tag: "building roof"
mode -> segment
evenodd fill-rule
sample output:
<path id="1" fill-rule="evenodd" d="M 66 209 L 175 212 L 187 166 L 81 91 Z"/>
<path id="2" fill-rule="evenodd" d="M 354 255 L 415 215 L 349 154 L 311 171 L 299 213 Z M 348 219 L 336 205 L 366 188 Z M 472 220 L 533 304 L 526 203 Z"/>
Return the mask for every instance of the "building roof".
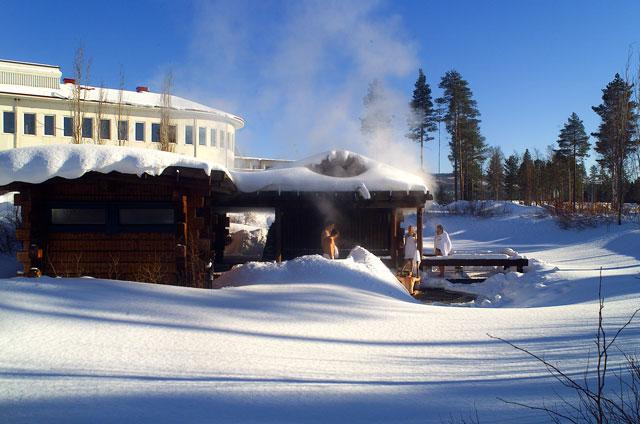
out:
<path id="1" fill-rule="evenodd" d="M 161 175 L 164 170 L 170 167 L 201 169 L 209 176 L 213 170 L 224 172 L 240 193 L 272 192 L 357 192 L 363 200 L 371 198 L 371 192 L 429 192 L 425 182 L 418 176 L 351 152 L 339 150 L 328 152 L 273 169 L 258 171 L 230 171 L 220 165 L 186 156 L 150 149 L 85 144 L 81 145 L 48 145 L 13 149 L 0 152 L 0 187 L 17 182 L 37 184 L 56 177 L 72 179 L 81 177 L 88 172 L 110 173 L 115 172 L 137 175 Z"/>
<path id="2" fill-rule="evenodd" d="M 88 144 L 76 145 L 61 144 L 44 146 L 26 147 L 0 151 L 0 186 L 4 186 L 18 182 L 36 184 L 58 177 L 69 179 L 77 179 L 90 172 L 106 173 L 115 172 L 140 176 L 144 174 L 154 176 L 161 175 L 168 167 L 176 167 L 198 169 L 203 170 L 208 176 L 213 171 L 227 172 L 225 168 L 206 161 L 182 155 L 150 149 Z"/>
<path id="3" fill-rule="evenodd" d="M 12 75 L 12 78 L 7 78 L 4 83 L 0 78 L 0 93 L 19 95 L 45 97 L 56 99 L 69 99 L 73 98 L 74 83 L 60 84 L 59 80 L 61 73 L 57 66 L 7 60 L 0 60 L 0 71 L 5 75 Z M 102 101 L 111 104 L 116 104 L 120 102 L 120 94 L 122 94 L 122 104 L 127 105 L 141 107 L 158 108 L 162 107 L 162 94 L 146 91 L 139 91 L 123 90 L 90 86 L 82 86 L 82 98 L 87 101 L 94 102 Z M 199 112 L 214 115 L 229 122 L 236 128 L 243 128 L 244 120 L 239 116 L 192 101 L 175 95 L 171 95 L 171 110 Z M 18 77 L 19 83 L 13 83 L 16 77 L 42 76 L 44 73 L 50 80 L 48 86 L 23 84 Z"/>
<path id="4" fill-rule="evenodd" d="M 0 59 L 0 63 L 5 63 L 21 65 L 28 65 L 32 66 L 43 67 L 54 68 L 59 69 L 59 65 L 53 65 L 40 63 L 24 61 L 12 60 L 4 59 Z"/>
<path id="5" fill-rule="evenodd" d="M 333 150 L 298 161 L 279 165 L 274 168 L 260 171 L 235 171 L 231 172 L 234 184 L 238 187 L 239 191 L 247 193 L 266 191 L 287 192 L 357 192 L 365 199 L 370 198 L 370 191 L 385 191 L 428 192 L 428 187 L 422 178 L 416 175 L 369 158 L 353 152 L 342 150 Z"/>

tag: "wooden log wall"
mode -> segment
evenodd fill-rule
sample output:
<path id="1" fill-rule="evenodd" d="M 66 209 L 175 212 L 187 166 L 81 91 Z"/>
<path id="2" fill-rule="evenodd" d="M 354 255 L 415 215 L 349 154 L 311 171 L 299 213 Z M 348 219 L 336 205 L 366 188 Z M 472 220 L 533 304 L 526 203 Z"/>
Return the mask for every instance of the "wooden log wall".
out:
<path id="1" fill-rule="evenodd" d="M 168 177 L 151 177 L 139 178 L 135 176 L 89 174 L 77 180 L 55 179 L 39 185 L 24 185 L 15 199 L 15 204 L 21 207 L 22 224 L 15 234 L 22 243 L 22 248 L 17 255 L 26 273 L 34 266 L 47 275 L 71 277 L 88 276 L 158 283 L 206 287 L 208 279 L 205 267 L 212 255 L 212 240 L 215 236 L 211 221 L 211 215 L 205 208 L 205 197 L 209 195 L 208 182 L 183 184 Z M 60 231 L 49 227 L 49 206 L 51 202 L 71 202 L 79 204 L 88 204 L 100 202 L 104 204 L 159 202 L 173 206 L 176 219 L 175 231 L 98 232 L 94 231 Z"/>

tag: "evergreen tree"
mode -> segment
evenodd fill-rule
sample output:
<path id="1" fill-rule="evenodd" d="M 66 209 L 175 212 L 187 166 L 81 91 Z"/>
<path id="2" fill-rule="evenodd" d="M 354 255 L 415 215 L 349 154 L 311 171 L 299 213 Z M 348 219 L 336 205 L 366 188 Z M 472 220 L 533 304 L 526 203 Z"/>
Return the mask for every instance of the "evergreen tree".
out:
<path id="1" fill-rule="evenodd" d="M 591 165 L 589 173 L 587 180 L 588 184 L 587 188 L 590 201 L 593 203 L 597 201 L 597 196 L 596 194 L 598 189 L 599 179 L 599 173 L 597 165 Z"/>
<path id="2" fill-rule="evenodd" d="M 560 156 L 568 163 L 571 169 L 571 198 L 573 212 L 576 208 L 576 201 L 578 170 L 588 153 L 590 146 L 588 140 L 589 138 L 585 131 L 583 123 L 576 113 L 572 113 L 565 124 L 559 135 L 557 142 L 559 147 L 557 151 Z"/>
<path id="3" fill-rule="evenodd" d="M 419 69 L 419 74 L 415 86 L 410 104 L 409 131 L 408 137 L 420 144 L 420 159 L 421 169 L 423 166 L 423 147 L 425 142 L 434 139 L 429 134 L 437 129 L 437 120 L 433 105 L 430 86 L 426 82 L 426 77 L 422 69 Z"/>
<path id="4" fill-rule="evenodd" d="M 614 78 L 602 91 L 602 103 L 592 108 L 602 119 L 597 132 L 591 134 L 597 139 L 595 149 L 599 156 L 598 161 L 607 168 L 611 176 L 612 192 L 612 202 L 618 213 L 618 224 L 621 225 L 621 220 L 623 201 L 623 186 L 625 178 L 625 159 L 637 149 L 638 141 L 633 139 L 637 126 L 637 115 L 636 110 L 637 104 L 631 99 L 632 95 L 633 85 L 623 80 L 618 73 Z"/>
<path id="5" fill-rule="evenodd" d="M 389 111 L 387 103 L 387 97 L 383 85 L 378 79 L 374 79 L 368 86 L 367 93 L 363 99 L 364 113 L 362 118 L 360 118 L 361 124 L 361 131 L 366 137 L 386 136 L 390 136 L 393 118 Z"/>
<path id="6" fill-rule="evenodd" d="M 532 200 L 533 188 L 533 176 L 534 166 L 532 158 L 530 153 L 528 149 L 526 149 L 523 155 L 522 160 L 520 166 L 518 170 L 518 181 L 520 188 L 522 199 L 526 205 L 530 205 Z"/>
<path id="7" fill-rule="evenodd" d="M 491 154 L 487 171 L 487 183 L 490 195 L 495 200 L 500 200 L 502 197 L 504 185 L 504 170 L 503 166 L 504 156 L 500 148 L 496 147 L 491 150 Z"/>
<path id="8" fill-rule="evenodd" d="M 505 192 L 508 200 L 513 200 L 518 194 L 518 174 L 520 162 L 519 156 L 515 153 L 508 157 L 505 161 L 504 166 L 504 182 Z"/>
<path id="9" fill-rule="evenodd" d="M 468 191 L 464 188 L 470 186 L 466 180 L 468 169 L 473 163 L 476 168 L 477 161 L 484 157 L 485 144 L 484 139 L 480 134 L 479 125 L 479 113 L 476 102 L 472 97 L 472 93 L 467 83 L 457 71 L 452 70 L 445 73 L 440 82 L 439 86 L 443 91 L 443 95 L 435 101 L 443 109 L 442 121 L 446 123 L 446 128 L 450 135 L 450 147 L 451 151 L 449 158 L 454 166 L 454 187 L 455 199 L 459 200 L 459 193 L 463 193 L 462 198 L 466 197 Z"/>

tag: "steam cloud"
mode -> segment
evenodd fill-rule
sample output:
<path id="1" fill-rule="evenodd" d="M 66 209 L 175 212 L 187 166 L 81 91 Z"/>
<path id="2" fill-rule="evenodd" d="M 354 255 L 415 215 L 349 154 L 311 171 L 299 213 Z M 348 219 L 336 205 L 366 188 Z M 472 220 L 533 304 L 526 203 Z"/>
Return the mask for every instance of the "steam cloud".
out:
<path id="1" fill-rule="evenodd" d="M 419 152 L 417 146 L 406 138 L 409 92 L 401 93 L 391 89 L 391 83 L 415 75 L 418 67 L 417 47 L 403 31 L 400 17 L 387 14 L 384 3 L 356 1 L 320 1 L 286 2 L 286 9 L 281 3 L 241 1 L 202 3 L 198 6 L 188 61 L 176 71 L 177 77 L 176 91 L 217 107 L 236 112 L 247 119 L 248 125 L 238 136 L 241 153 L 298 159 L 306 155 L 336 148 L 353 150 L 390 164 L 409 169 L 419 169 Z M 367 85 L 377 78 L 385 88 L 384 101 L 375 107 L 384 109 L 393 117 L 391 127 L 364 136 L 360 130 L 360 118 L 363 113 L 363 98 L 367 91 Z"/>

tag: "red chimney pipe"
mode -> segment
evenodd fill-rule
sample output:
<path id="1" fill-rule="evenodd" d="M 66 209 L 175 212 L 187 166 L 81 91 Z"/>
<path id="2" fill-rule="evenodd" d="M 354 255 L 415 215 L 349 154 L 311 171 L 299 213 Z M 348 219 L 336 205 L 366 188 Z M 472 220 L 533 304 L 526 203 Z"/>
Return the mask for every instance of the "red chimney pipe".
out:
<path id="1" fill-rule="evenodd" d="M 140 93 L 141 92 L 149 92 L 149 90 L 147 86 L 137 86 L 136 88 L 136 92 Z"/>
<path id="2" fill-rule="evenodd" d="M 66 84 L 74 84 L 76 83 L 75 79 L 71 78 L 63 78 L 63 83 Z"/>

